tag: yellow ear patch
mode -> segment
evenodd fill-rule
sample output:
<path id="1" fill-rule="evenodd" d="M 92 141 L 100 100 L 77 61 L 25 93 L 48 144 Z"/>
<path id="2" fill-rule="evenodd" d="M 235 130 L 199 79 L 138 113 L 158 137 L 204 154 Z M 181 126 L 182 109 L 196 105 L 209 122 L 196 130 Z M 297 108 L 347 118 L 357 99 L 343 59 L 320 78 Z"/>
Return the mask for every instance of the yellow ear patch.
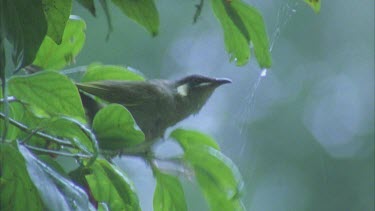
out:
<path id="1" fill-rule="evenodd" d="M 185 84 L 178 86 L 177 89 L 178 94 L 184 97 L 188 95 L 189 88 L 187 84 Z"/>

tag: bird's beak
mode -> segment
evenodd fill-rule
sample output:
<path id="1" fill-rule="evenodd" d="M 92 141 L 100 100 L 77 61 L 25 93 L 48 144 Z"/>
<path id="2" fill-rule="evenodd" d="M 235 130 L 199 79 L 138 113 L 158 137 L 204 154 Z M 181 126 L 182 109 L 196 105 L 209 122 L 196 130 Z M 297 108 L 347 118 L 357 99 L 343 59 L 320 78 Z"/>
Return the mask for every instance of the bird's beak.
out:
<path id="1" fill-rule="evenodd" d="M 233 81 L 227 78 L 217 78 L 216 77 L 215 82 L 218 86 L 229 83 L 233 83 L 231 82 Z"/>

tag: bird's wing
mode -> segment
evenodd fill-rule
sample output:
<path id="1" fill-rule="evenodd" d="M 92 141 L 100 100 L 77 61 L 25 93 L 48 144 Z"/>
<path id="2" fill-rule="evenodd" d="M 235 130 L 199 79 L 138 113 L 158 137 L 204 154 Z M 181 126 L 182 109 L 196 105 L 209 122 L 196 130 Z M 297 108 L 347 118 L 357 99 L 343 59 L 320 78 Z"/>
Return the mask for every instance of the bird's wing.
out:
<path id="1" fill-rule="evenodd" d="M 77 87 L 81 90 L 88 93 L 98 97 L 102 99 L 111 103 L 117 103 L 122 104 L 126 106 L 135 106 L 149 102 L 155 102 L 160 94 L 160 89 L 154 85 L 154 84 L 142 81 L 120 81 L 107 80 L 103 81 L 100 81 L 84 83 L 77 83 Z"/>

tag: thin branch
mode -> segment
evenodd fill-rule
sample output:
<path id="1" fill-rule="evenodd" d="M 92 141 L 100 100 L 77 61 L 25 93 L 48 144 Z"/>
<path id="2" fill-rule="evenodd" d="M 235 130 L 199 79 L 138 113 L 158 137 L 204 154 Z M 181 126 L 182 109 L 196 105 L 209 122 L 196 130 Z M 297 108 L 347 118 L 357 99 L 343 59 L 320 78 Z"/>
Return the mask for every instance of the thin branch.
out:
<path id="1" fill-rule="evenodd" d="M 70 153 L 68 153 L 60 151 L 50 150 L 37 147 L 36 147 L 29 145 L 25 144 L 23 145 L 27 148 L 35 151 L 48 153 L 56 155 L 64 156 L 68 157 L 85 158 L 91 158 L 92 156 L 87 155 L 79 153 L 74 154 Z"/>
<path id="2" fill-rule="evenodd" d="M 108 26 L 107 36 L 106 37 L 106 41 L 108 41 L 111 33 L 113 32 L 113 27 L 111 18 L 110 13 L 108 7 L 107 1 L 105 0 L 99 0 L 100 3 L 104 11 Z"/>
<path id="3" fill-rule="evenodd" d="M 27 133 L 33 133 L 37 136 L 59 144 L 65 146 L 73 147 L 73 145 L 69 142 L 44 133 L 42 132 L 37 131 L 33 131 L 23 124 L 11 118 L 7 117 L 2 113 L 0 111 L 0 118 L 9 121 L 9 123 L 15 126 L 21 130 Z"/>
<path id="4" fill-rule="evenodd" d="M 34 134 L 40 130 L 38 129 L 36 129 L 31 132 L 33 133 L 29 133 L 29 135 L 22 141 L 20 142 L 23 143 L 27 143 L 32 137 L 32 136 L 36 135 Z"/>
<path id="5" fill-rule="evenodd" d="M 204 3 L 204 0 L 200 0 L 200 3 L 195 5 L 196 9 L 193 19 L 193 23 L 196 23 L 198 19 L 201 14 Z"/>

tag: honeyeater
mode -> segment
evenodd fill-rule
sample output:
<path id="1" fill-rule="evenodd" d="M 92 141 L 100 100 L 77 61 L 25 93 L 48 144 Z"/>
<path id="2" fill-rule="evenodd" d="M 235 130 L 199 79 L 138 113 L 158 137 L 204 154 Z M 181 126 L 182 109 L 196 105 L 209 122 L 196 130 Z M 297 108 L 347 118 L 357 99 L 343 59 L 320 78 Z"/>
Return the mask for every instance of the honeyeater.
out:
<path id="1" fill-rule="evenodd" d="M 92 106 L 93 99 L 88 97 L 85 93 L 96 96 L 110 103 L 117 103 L 126 107 L 130 112 L 138 125 L 144 133 L 146 141 L 151 141 L 163 136 L 167 128 L 172 126 L 191 115 L 198 113 L 216 88 L 224 84 L 231 83 L 231 80 L 224 78 L 213 78 L 200 75 L 192 75 L 173 81 L 156 79 L 144 81 L 107 80 L 82 83 L 77 83 L 78 88 L 84 94 L 81 94 L 84 106 L 89 109 L 89 114 L 94 115 L 101 106 Z"/>

